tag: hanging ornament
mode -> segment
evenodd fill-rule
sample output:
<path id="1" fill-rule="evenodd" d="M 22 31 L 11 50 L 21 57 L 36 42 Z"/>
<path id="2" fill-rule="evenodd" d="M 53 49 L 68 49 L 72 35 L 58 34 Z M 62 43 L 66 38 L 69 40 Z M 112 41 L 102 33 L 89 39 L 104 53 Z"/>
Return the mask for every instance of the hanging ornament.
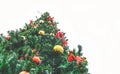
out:
<path id="1" fill-rule="evenodd" d="M 38 65 L 42 64 L 41 63 L 41 59 L 37 56 L 35 56 L 32 58 L 33 62 L 34 62 Z"/>
<path id="2" fill-rule="evenodd" d="M 64 36 L 63 32 L 60 32 L 60 31 L 56 33 L 56 38 L 61 39 L 65 38 L 64 37 Z"/>
<path id="3" fill-rule="evenodd" d="M 39 23 L 42 24 L 45 22 L 42 20 L 40 20 Z"/>
<path id="4" fill-rule="evenodd" d="M 51 24 L 53 22 L 49 21 L 48 20 L 48 24 Z"/>
<path id="5" fill-rule="evenodd" d="M 8 42 L 11 38 L 11 35 L 10 37 L 9 35 L 5 37 L 7 41 L 8 39 Z"/>
<path id="6" fill-rule="evenodd" d="M 51 36 L 55 36 L 55 34 L 54 33 L 50 33 Z"/>
<path id="7" fill-rule="evenodd" d="M 55 52 L 60 52 L 58 53 L 63 54 L 64 50 L 63 47 L 59 45 L 55 45 L 53 49 Z"/>
<path id="8" fill-rule="evenodd" d="M 39 32 L 40 35 L 44 35 L 45 33 L 45 31 L 41 30 Z"/>
<path id="9" fill-rule="evenodd" d="M 68 62 L 72 62 L 77 60 L 76 59 L 74 55 L 70 52 L 69 53 Z"/>
<path id="10" fill-rule="evenodd" d="M 30 73 L 26 71 L 23 71 L 18 74 L 30 74 Z"/>
<path id="11" fill-rule="evenodd" d="M 36 25 L 33 26 L 36 30 L 38 27 L 37 23 Z"/>
<path id="12" fill-rule="evenodd" d="M 54 19 L 54 17 L 49 17 L 49 21 L 53 21 Z"/>
<path id="13" fill-rule="evenodd" d="M 24 39 L 22 40 L 26 40 L 26 37 L 24 36 L 20 36 Z"/>
<path id="14" fill-rule="evenodd" d="M 37 51 L 36 49 L 33 49 L 32 52 L 33 53 Z"/>

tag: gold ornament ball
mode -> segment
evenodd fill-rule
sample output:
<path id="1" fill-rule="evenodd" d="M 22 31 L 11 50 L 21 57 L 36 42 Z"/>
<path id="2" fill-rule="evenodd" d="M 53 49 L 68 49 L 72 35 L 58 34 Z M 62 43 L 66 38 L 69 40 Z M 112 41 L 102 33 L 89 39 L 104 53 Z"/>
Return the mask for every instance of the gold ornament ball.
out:
<path id="1" fill-rule="evenodd" d="M 55 45 L 53 49 L 55 52 L 60 52 L 58 53 L 63 54 L 64 50 L 62 46 L 60 45 Z"/>
<path id="2" fill-rule="evenodd" d="M 39 32 L 40 35 L 44 35 L 45 33 L 45 31 L 41 30 Z"/>

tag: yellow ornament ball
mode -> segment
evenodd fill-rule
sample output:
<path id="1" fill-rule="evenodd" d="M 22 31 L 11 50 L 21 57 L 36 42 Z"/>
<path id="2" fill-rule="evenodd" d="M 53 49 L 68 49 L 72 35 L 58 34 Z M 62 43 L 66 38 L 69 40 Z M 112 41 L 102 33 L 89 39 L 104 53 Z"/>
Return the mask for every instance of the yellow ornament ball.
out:
<path id="1" fill-rule="evenodd" d="M 40 35 L 44 35 L 45 33 L 45 31 L 41 30 L 39 32 Z"/>
<path id="2" fill-rule="evenodd" d="M 55 45 L 53 49 L 55 52 L 60 52 L 58 53 L 63 54 L 64 50 L 63 47 L 59 45 Z"/>

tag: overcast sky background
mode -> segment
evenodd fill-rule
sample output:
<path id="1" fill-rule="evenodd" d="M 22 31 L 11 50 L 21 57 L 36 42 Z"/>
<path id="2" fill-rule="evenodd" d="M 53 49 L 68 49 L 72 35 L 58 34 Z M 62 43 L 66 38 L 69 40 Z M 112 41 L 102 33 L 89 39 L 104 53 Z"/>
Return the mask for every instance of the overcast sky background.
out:
<path id="1" fill-rule="evenodd" d="M 47 11 L 55 18 L 55 20 L 59 22 L 58 26 L 61 30 L 65 32 L 68 39 L 69 39 L 69 43 L 70 49 L 76 48 L 78 44 L 81 44 L 83 48 L 84 57 L 85 56 L 86 56 L 89 62 L 88 68 L 89 66 L 89 72 L 92 74 L 120 74 L 120 57 L 119 59 L 120 53 L 120 6 L 120 1 L 118 0 L 0 0 L 0 33 L 4 33 L 2 34 L 7 35 L 6 32 L 9 30 L 13 30 L 21 28 L 27 23 L 32 19 L 35 20 L 37 15 L 39 17 L 41 12 L 42 13 L 43 13 Z M 39 14 L 38 12 L 39 10 Z"/>

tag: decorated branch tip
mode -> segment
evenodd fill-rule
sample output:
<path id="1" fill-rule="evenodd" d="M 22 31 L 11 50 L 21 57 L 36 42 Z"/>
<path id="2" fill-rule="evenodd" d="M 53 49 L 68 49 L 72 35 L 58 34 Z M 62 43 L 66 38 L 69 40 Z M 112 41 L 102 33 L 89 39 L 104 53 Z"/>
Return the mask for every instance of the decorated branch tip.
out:
<path id="1" fill-rule="evenodd" d="M 78 51 L 77 53 L 75 49 L 71 50 L 70 51 L 69 45 L 69 41 L 66 36 L 66 34 L 57 27 L 58 23 L 56 22 L 54 17 L 52 16 L 47 12 L 44 12 L 40 17 L 35 20 L 30 20 L 30 22 L 25 24 L 25 26 L 15 31 L 11 30 L 12 31 L 8 31 L 8 35 L 6 36 L 5 36 L 2 34 L 1 33 L 0 40 L 0 74 L 88 74 L 88 67 L 87 69 L 88 62 L 86 57 L 82 55 L 82 46 L 80 45 L 78 45 Z"/>

